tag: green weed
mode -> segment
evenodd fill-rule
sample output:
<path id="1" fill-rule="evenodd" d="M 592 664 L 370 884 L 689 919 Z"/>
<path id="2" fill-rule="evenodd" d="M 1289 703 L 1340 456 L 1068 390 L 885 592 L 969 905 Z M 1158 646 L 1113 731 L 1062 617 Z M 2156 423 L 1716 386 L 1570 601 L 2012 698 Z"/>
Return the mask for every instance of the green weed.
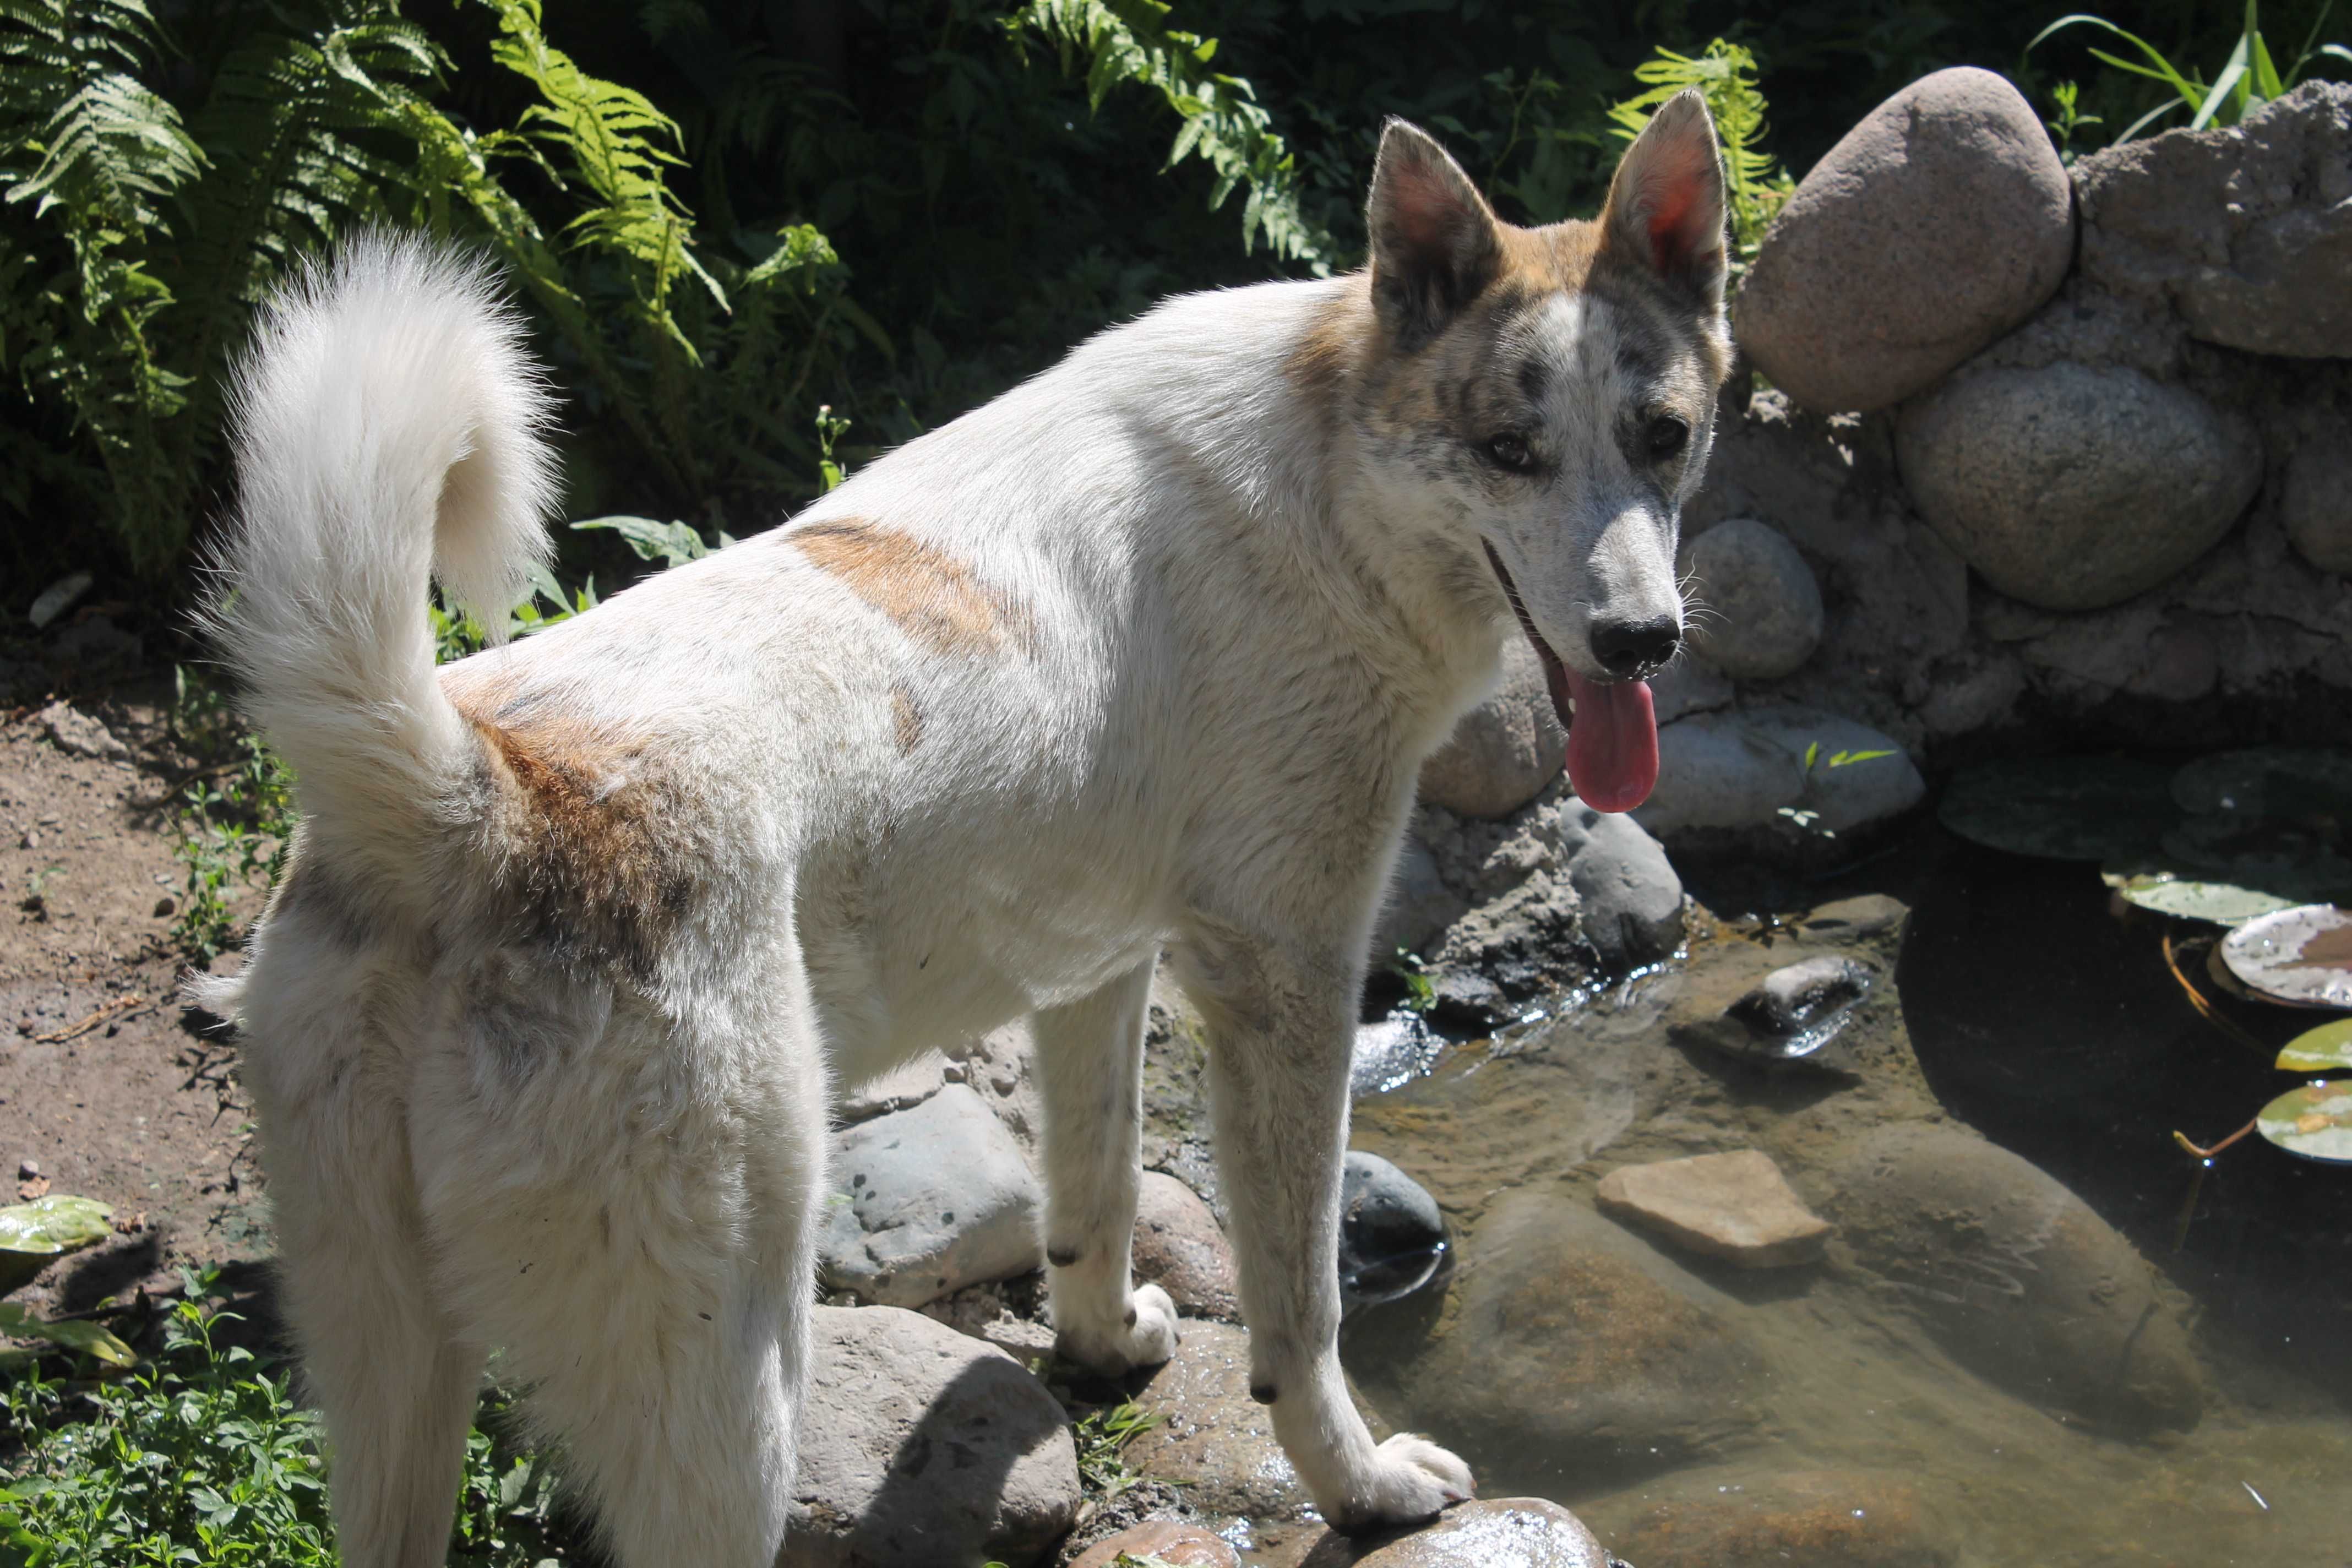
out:
<path id="1" fill-rule="evenodd" d="M 1685 55 L 1662 47 L 1633 73 L 1647 89 L 1611 107 L 1617 135 L 1629 141 L 1640 132 L 1657 108 L 1685 89 L 1699 89 L 1714 119 L 1722 144 L 1735 271 L 1742 270 L 1759 247 L 1771 220 L 1794 189 L 1793 179 L 1764 148 L 1767 104 L 1758 82 L 1756 59 L 1748 47 L 1717 37 L 1696 55 Z"/>
<path id="2" fill-rule="evenodd" d="M 2319 40 L 2333 4 L 2323 5 L 2303 45 L 2282 70 L 2260 28 L 2257 0 L 2246 0 L 2242 31 L 2210 82 L 2194 64 L 2182 68 L 2149 41 L 2103 17 L 2086 14 L 2070 14 L 2042 28 L 2027 46 L 2028 53 L 2060 32 L 2086 27 L 2113 37 L 2137 54 L 2135 59 L 2093 47 L 2087 52 L 2112 69 L 2161 84 L 2169 95 L 2115 137 L 2116 145 L 2127 142 L 2165 117 L 2186 110 L 2189 130 L 2238 124 L 2248 112 L 2293 90 L 2313 65 L 2330 59 L 2352 65 L 2352 47 Z M 2068 82 L 2056 89 L 2062 151 L 2070 142 L 2073 131 L 2090 121 L 2076 116 L 2075 84 Z"/>
<path id="3" fill-rule="evenodd" d="M 1098 1502 L 1108 1502 L 1139 1482 L 1142 1479 L 1123 1458 L 1125 1448 L 1137 1437 L 1164 1421 L 1164 1415 L 1146 1411 L 1130 1401 L 1090 1410 L 1074 1423 L 1073 1430 L 1082 1491 Z"/>
<path id="4" fill-rule="evenodd" d="M 187 784 L 179 805 L 180 841 L 174 852 L 186 869 L 181 905 L 171 933 L 174 944 L 200 966 L 235 944 L 241 922 L 235 900 L 250 892 L 267 892 L 284 868 L 295 825 L 291 774 L 261 739 L 237 723 L 223 693 L 183 668 L 175 670 L 174 733 L 198 756 L 226 756 Z"/>

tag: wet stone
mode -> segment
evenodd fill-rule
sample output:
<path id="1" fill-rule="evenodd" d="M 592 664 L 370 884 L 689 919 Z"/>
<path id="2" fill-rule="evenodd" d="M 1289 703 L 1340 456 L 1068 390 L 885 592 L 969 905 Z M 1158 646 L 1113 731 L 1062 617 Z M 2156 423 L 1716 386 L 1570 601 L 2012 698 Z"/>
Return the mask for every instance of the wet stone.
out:
<path id="1" fill-rule="evenodd" d="M 1349 1309 L 1397 1300 L 1427 1283 L 1446 1261 L 1448 1232 L 1439 1205 L 1428 1192 L 1389 1161 L 1362 1151 L 1349 1151 L 1344 1163 L 1339 1256 L 1340 1288 L 1343 1301 Z"/>
<path id="2" fill-rule="evenodd" d="M 1674 1026 L 1674 1037 L 1770 1069 L 1790 1068 L 1852 1075 L 1854 1064 L 1836 1045 L 1855 1005 L 1866 995 L 1876 976 L 1865 963 L 1834 954 L 1827 954 L 1774 970 L 1763 982 L 1730 1004 L 1719 1018 Z"/>
<path id="3" fill-rule="evenodd" d="M 1955 1560 L 1941 1529 L 1908 1480 L 1868 1471 L 1804 1471 L 1776 1474 L 1707 1469 L 1644 1489 L 1640 1500 L 1607 1500 L 1589 1511 L 1613 1548 L 1643 1568 L 1717 1568 L 1788 1563 L 1808 1568 L 1948 1568 Z"/>
<path id="4" fill-rule="evenodd" d="M 1158 1421 L 1129 1442 L 1122 1454 L 1127 1464 L 1144 1476 L 1181 1485 L 1186 1502 L 1204 1513 L 1238 1515 L 1255 1520 L 1296 1519 L 1313 1505 L 1273 1432 L 1270 1411 L 1251 1398 L 1248 1337 L 1243 1329 L 1209 1321 L 1185 1322 L 1174 1358 L 1155 1372 L 1134 1402 Z"/>
<path id="5" fill-rule="evenodd" d="M 1751 1268 L 1781 1268 L 1817 1260 L 1833 1227 L 1806 1208 L 1768 1154 L 1750 1150 L 1621 1167 L 1600 1183 L 1596 1197 L 1602 1211 L 1689 1248 Z"/>
<path id="6" fill-rule="evenodd" d="M 1160 1172 L 1146 1172 L 1141 1178 L 1133 1240 L 1133 1268 L 1137 1279 L 1160 1286 L 1185 1315 L 1238 1321 L 1236 1268 L 1232 1247 L 1205 1203 L 1183 1181 Z"/>
<path id="7" fill-rule="evenodd" d="M 1094 1544 L 1072 1563 L 1069 1568 L 1117 1568 L 1123 1555 L 1176 1568 L 1238 1568 L 1238 1553 L 1224 1540 L 1201 1526 L 1170 1521 L 1151 1521 L 1124 1530 Z"/>
<path id="8" fill-rule="evenodd" d="M 1448 1510 L 1430 1524 L 1410 1532 L 1359 1541 L 1328 1532 L 1305 1557 L 1299 1568 L 1630 1568 L 1612 1556 L 1580 1520 L 1561 1506 L 1538 1498 L 1473 1500 Z"/>

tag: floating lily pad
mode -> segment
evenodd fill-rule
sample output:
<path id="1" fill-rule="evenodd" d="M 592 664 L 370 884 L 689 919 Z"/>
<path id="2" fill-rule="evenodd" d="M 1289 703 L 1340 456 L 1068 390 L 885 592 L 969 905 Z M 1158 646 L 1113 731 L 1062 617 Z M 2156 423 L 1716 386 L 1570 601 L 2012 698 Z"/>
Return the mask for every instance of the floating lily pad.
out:
<path id="1" fill-rule="evenodd" d="M 136 1354 L 129 1345 L 100 1325 L 84 1321 L 48 1321 L 38 1318 L 19 1304 L 0 1302 L 0 1336 L 39 1340 L 88 1353 L 107 1364 L 126 1368 L 135 1363 Z"/>
<path id="2" fill-rule="evenodd" d="M 2224 961 L 2249 988 L 2266 998 L 2303 1005 L 2352 1008 L 2352 912 L 2333 904 L 2312 904 L 2261 916 L 2235 929 L 2222 944 Z"/>
<path id="3" fill-rule="evenodd" d="M 2162 840 L 2165 853 L 2174 860 L 2231 884 L 2293 897 L 2295 903 L 2333 902 L 2338 894 L 2352 894 L 2352 862 L 2337 853 L 2328 837 L 2299 821 L 2217 812 L 2190 818 L 2166 831 Z"/>
<path id="4" fill-rule="evenodd" d="M 2282 1095 L 2263 1108 L 2257 1118 L 2257 1130 L 2266 1141 L 2301 1157 L 2329 1163 L 2352 1163 L 2352 1080 L 2309 1084 Z"/>
<path id="5" fill-rule="evenodd" d="M 53 1194 L 23 1205 L 0 1207 L 0 1295 L 15 1289 L 31 1279 L 58 1257 L 102 1241 L 110 1234 L 110 1208 L 91 1199 Z"/>
<path id="6" fill-rule="evenodd" d="M 2171 795 L 2169 776 L 2163 769 L 2125 760 L 2096 758 L 2005 760 L 1964 769 L 1953 778 L 1938 808 L 1938 818 L 1948 830 L 1973 842 L 2007 852 L 2045 858 L 2099 862 L 2153 853 L 2183 816 Z"/>
<path id="7" fill-rule="evenodd" d="M 2210 879 L 2198 869 L 2159 858 L 2153 862 L 2138 858 L 2111 863 L 2103 869 L 2103 879 L 2129 903 L 2168 915 L 2234 928 L 2253 918 L 2296 906 L 2307 900 Z"/>
<path id="8" fill-rule="evenodd" d="M 2306 1032 L 2284 1047 L 2274 1063 L 2279 1069 L 2296 1072 L 2339 1071 L 2352 1073 L 2352 1019 L 2344 1019 Z"/>
<path id="9" fill-rule="evenodd" d="M 2180 807 L 2192 814 L 2221 813 L 2314 821 L 2321 818 L 2352 826 L 2352 752 L 2326 749 L 2262 747 L 2217 753 L 2189 763 L 2174 775 L 2170 791 Z"/>

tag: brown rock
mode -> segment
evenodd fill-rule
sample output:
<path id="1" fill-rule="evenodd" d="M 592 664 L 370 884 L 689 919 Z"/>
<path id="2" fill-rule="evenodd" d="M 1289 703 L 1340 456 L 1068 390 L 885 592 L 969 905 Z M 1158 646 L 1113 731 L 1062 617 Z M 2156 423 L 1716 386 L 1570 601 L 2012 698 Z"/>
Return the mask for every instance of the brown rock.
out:
<path id="1" fill-rule="evenodd" d="M 1236 1268 L 1232 1248 L 1205 1203 L 1182 1181 L 1160 1172 L 1146 1172 L 1141 1179 L 1133 1243 L 1133 1268 L 1139 1279 L 1161 1286 L 1184 1314 L 1239 1321 Z"/>
<path id="2" fill-rule="evenodd" d="M 1558 721 L 1539 661 L 1523 637 L 1512 634 L 1505 644 L 1502 683 L 1496 693 L 1463 717 L 1448 742 L 1424 763 L 1418 780 L 1422 800 L 1472 817 L 1506 816 L 1536 797 L 1564 769 L 1567 737 Z"/>
<path id="3" fill-rule="evenodd" d="M 1706 1470 L 1689 1477 L 1666 1499 L 1635 1516 L 1624 1529 L 1609 1531 L 1616 1549 L 1643 1568 L 1704 1568 L 1788 1563 L 1809 1568 L 1948 1568 L 1954 1559 L 1913 1486 L 1905 1480 L 1874 1473 L 1814 1471 L 1760 1477 Z M 1607 1503 L 1592 1510 L 1597 1519 L 1606 1519 Z"/>
<path id="4" fill-rule="evenodd" d="M 2056 290 L 2073 253 L 2072 189 L 2035 110 L 2004 79 L 1980 68 L 1955 68 L 1924 77 L 1872 111 L 1810 172 L 1778 216 L 1734 305 L 1736 335 L 1759 369 L 1800 404 L 1820 412 L 1879 409 L 1924 390 L 2029 315 Z"/>
<path id="5" fill-rule="evenodd" d="M 1621 1167 L 1606 1175 L 1599 1185 L 1597 1198 L 1601 1210 L 1693 1249 L 1752 1268 L 1787 1267 L 1818 1259 L 1832 1226 L 1808 1210 L 1768 1154 L 1750 1150 Z"/>
<path id="6" fill-rule="evenodd" d="M 1122 1553 L 1138 1558 L 1148 1558 L 1173 1568 L 1238 1568 L 1238 1554 L 1228 1542 L 1201 1526 L 1168 1521 L 1151 1521 L 1125 1530 L 1093 1545 L 1068 1566 L 1072 1568 L 1114 1568 Z"/>
<path id="7" fill-rule="evenodd" d="M 1606 1568 L 1614 1561 L 1581 1521 L 1560 1505 L 1538 1499 L 1474 1500 L 1446 1511 L 1433 1523 L 1404 1534 L 1359 1541 L 1328 1532 L 1305 1557 L 1299 1568 Z"/>
<path id="8" fill-rule="evenodd" d="M 1274 1435 L 1269 1412 L 1249 1396 L 1250 1363 L 1246 1332 L 1238 1328 L 1202 1320 L 1185 1322 L 1175 1356 L 1156 1372 L 1135 1401 L 1147 1413 L 1163 1419 L 1129 1442 L 1123 1456 L 1128 1464 L 1145 1476 L 1181 1484 L 1187 1502 L 1205 1513 L 1234 1514 L 1255 1519 L 1292 1519 L 1311 1506 L 1311 1500 Z"/>

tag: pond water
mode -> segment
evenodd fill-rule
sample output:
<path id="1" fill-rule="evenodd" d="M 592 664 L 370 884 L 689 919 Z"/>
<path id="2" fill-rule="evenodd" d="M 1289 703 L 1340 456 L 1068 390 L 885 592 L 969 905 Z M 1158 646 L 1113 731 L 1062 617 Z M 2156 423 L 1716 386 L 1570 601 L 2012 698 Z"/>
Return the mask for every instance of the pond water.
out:
<path id="1" fill-rule="evenodd" d="M 1391 1159 L 1435 1194 L 1455 1230 L 1454 1266 L 1441 1284 L 1350 1318 L 1342 1351 L 1363 1399 L 1387 1428 L 1423 1430 L 1473 1459 L 1485 1496 L 1534 1493 L 1569 1503 L 1637 1568 L 1795 1563 L 1827 1568 L 2352 1565 L 2352 1168 L 2310 1164 L 2250 1138 L 2200 1168 L 2172 1133 L 2210 1144 L 2293 1083 L 2269 1056 L 2317 1016 L 2221 998 L 2227 1028 L 2199 1015 L 2165 958 L 2204 981 L 2197 927 L 2116 904 L 2093 870 L 1973 848 L 1928 824 L 1877 861 L 1823 882 L 1685 870 L 1705 912 L 1676 963 L 1550 1018 L 1437 1053 L 1432 1069 L 1358 1100 L 1354 1144 Z M 1818 1262 L 1753 1270 L 1698 1255 L 1602 1215 L 1594 1192 L 1616 1166 L 1747 1148 L 1769 1153 L 1806 1204 L 1838 1227 Z M 1706 1047 L 1705 1026 L 1773 969 L 1836 953 L 1877 977 L 1838 1043 L 1843 1071 L 1769 1070 Z"/>

